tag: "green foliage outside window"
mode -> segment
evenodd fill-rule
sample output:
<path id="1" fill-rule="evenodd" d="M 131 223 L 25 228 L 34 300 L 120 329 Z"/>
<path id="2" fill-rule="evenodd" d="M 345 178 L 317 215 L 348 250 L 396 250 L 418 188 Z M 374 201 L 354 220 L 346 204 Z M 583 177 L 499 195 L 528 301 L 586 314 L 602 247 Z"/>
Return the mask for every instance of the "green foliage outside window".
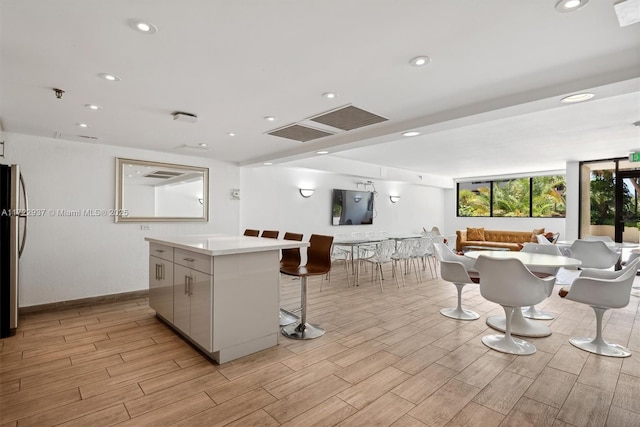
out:
<path id="1" fill-rule="evenodd" d="M 510 180 L 490 181 L 458 184 L 458 216 L 463 217 L 564 217 L 566 212 L 565 187 L 565 176 L 561 175 L 547 176 L 519 178 Z"/>

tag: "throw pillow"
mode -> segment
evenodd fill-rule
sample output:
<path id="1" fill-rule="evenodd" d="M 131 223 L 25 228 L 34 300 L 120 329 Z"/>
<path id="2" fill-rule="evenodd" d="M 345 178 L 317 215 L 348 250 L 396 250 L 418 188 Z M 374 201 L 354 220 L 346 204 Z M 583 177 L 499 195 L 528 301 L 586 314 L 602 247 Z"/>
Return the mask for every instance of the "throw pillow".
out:
<path id="1" fill-rule="evenodd" d="M 467 240 L 470 241 L 485 241 L 484 234 L 484 228 L 471 228 L 467 227 Z"/>
<path id="2" fill-rule="evenodd" d="M 542 229 L 534 229 L 531 236 L 530 242 L 536 243 L 538 242 L 537 237 L 537 235 L 546 233 L 545 232 L 545 228 L 540 228 Z"/>

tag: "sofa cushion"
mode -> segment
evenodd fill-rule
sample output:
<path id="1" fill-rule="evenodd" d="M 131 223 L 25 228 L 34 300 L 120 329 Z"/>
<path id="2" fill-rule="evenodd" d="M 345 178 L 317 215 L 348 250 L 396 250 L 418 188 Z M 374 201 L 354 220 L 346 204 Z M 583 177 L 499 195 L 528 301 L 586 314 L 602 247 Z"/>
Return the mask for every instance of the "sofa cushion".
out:
<path id="1" fill-rule="evenodd" d="M 533 232 L 532 232 L 530 241 L 533 243 L 538 243 L 537 236 L 537 235 L 544 234 L 545 232 L 545 228 L 540 228 L 542 229 L 533 229 Z"/>
<path id="2" fill-rule="evenodd" d="M 484 232 L 484 228 L 471 228 L 467 227 L 467 240 L 472 241 L 485 241 Z"/>

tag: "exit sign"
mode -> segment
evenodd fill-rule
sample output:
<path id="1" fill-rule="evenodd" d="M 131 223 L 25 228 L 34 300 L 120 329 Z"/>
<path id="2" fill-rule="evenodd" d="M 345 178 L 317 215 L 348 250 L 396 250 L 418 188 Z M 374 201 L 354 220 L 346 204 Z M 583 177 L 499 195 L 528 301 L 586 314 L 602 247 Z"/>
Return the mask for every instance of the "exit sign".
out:
<path id="1" fill-rule="evenodd" d="M 634 152 L 629 154 L 629 161 L 632 162 L 640 162 L 640 152 Z"/>

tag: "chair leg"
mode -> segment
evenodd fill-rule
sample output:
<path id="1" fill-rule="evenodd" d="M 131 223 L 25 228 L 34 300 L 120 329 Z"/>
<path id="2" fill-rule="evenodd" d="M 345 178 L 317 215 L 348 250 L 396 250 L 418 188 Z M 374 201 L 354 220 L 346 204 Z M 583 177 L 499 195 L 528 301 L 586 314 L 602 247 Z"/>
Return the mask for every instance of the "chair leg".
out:
<path id="1" fill-rule="evenodd" d="M 439 311 L 441 314 L 447 317 L 462 320 L 475 320 L 479 318 L 479 314 L 474 312 L 470 310 L 463 309 L 461 305 L 461 296 L 464 284 L 454 284 L 457 289 L 457 308 L 445 308 Z"/>
<path id="2" fill-rule="evenodd" d="M 572 338 L 568 341 L 576 347 L 589 352 L 603 356 L 618 357 L 627 357 L 631 356 L 631 352 L 626 348 L 617 344 L 609 343 L 605 342 L 602 336 L 602 319 L 607 308 L 594 307 L 592 306 L 596 316 L 596 338 Z"/>
<path id="3" fill-rule="evenodd" d="M 506 324 L 505 335 L 487 335 L 482 338 L 482 342 L 488 347 L 500 352 L 518 355 L 528 355 L 536 352 L 536 347 L 524 340 L 512 337 L 511 332 L 511 320 L 515 309 L 520 310 L 520 307 L 510 307 L 502 306 L 505 312 Z"/>
<path id="4" fill-rule="evenodd" d="M 302 339 L 300 340 L 317 338 L 324 335 L 325 331 L 317 325 L 312 325 L 307 322 L 307 276 L 301 276 L 301 311 L 300 322 L 292 324 L 282 327 L 281 331 L 284 336 L 294 339 Z"/>
<path id="5" fill-rule="evenodd" d="M 395 278 L 395 279 L 398 289 L 400 288 L 398 278 L 397 265 L 397 261 L 394 260 L 392 263 L 392 274 Z M 399 272 L 402 274 L 402 271 Z M 403 279 L 404 281 L 404 278 Z"/>

